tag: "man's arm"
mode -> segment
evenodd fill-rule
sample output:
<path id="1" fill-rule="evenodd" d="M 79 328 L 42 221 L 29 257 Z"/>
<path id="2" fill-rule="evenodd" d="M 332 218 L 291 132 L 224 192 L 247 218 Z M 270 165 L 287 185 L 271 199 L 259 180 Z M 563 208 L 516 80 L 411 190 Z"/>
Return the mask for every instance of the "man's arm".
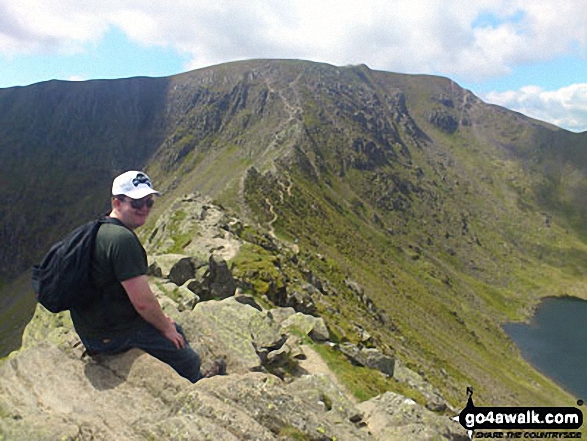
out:
<path id="1" fill-rule="evenodd" d="M 144 319 L 155 327 L 179 349 L 185 347 L 185 341 L 182 335 L 177 331 L 174 321 L 164 314 L 157 299 L 149 286 L 147 276 L 142 275 L 137 277 L 121 282 L 128 295 L 131 302 L 137 311 Z"/>

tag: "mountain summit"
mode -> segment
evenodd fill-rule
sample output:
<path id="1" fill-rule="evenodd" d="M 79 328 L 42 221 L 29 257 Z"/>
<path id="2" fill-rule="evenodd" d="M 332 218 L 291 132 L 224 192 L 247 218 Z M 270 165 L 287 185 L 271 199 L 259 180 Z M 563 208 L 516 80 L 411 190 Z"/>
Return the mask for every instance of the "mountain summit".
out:
<path id="1" fill-rule="evenodd" d="M 20 274 L 67 230 L 107 209 L 111 178 L 128 169 L 145 169 L 164 194 L 142 234 L 151 254 L 190 254 L 199 240 L 198 231 L 207 214 L 196 218 L 177 208 L 172 228 L 158 225 L 157 217 L 174 206 L 177 197 L 197 191 L 248 223 L 238 233 L 254 244 L 224 256 L 240 273 L 242 288 L 277 305 L 296 298 L 298 307 L 312 298 L 310 313 L 322 316 L 336 343 L 371 345 L 395 357 L 440 391 L 449 404 L 458 408 L 467 386 L 474 386 L 479 401 L 499 405 L 572 405 L 571 397 L 527 365 L 501 328 L 503 322 L 526 318 L 542 297 L 552 295 L 585 295 L 586 209 L 587 134 L 575 134 L 487 103 L 448 79 L 374 71 L 365 66 L 340 67 L 295 60 L 256 60 L 221 65 L 166 78 L 143 78 L 75 83 L 53 81 L 27 87 L 0 90 L 0 222 L 3 329 L 7 351 L 15 348 L 13 335 L 32 314 L 31 298 Z M 297 252 L 285 261 L 272 255 L 274 238 Z M 303 260 L 303 271 L 289 269 Z"/>

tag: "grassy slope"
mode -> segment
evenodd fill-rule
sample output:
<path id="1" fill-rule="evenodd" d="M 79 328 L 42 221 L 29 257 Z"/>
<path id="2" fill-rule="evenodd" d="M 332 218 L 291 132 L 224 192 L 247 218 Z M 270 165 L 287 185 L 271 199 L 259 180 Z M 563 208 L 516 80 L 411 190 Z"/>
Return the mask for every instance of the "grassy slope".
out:
<path id="1" fill-rule="evenodd" d="M 517 307 L 525 304 L 527 293 L 519 291 L 519 287 L 496 287 L 463 273 L 434 256 L 421 255 L 418 259 L 398 247 L 396 237 L 389 237 L 378 232 L 348 213 L 344 216 L 321 201 L 314 188 L 304 196 L 303 190 L 295 185 L 292 198 L 279 207 L 278 232 L 283 230 L 286 237 L 295 236 L 302 249 L 312 250 L 328 257 L 326 263 L 314 258 L 313 269 L 336 286 L 340 294 L 339 298 L 331 299 L 335 314 L 323 313 L 349 336 L 354 334 L 352 322 L 362 322 L 377 339 L 380 345 L 391 347 L 413 368 L 424 373 L 433 383 L 449 394 L 455 404 L 462 398 L 462 387 L 471 384 L 477 388 L 480 399 L 493 403 L 531 402 L 538 403 L 569 402 L 566 397 L 537 375 L 522 361 L 514 347 L 501 330 L 500 323 L 511 318 Z M 347 275 L 361 284 L 370 298 L 391 317 L 391 325 L 382 326 L 345 287 L 344 279 Z M 303 210 L 302 200 L 315 211 Z M 520 272 L 524 277 L 529 277 L 528 273 Z M 517 306 L 512 298 L 519 298 Z M 549 294 L 547 287 L 541 286 Z"/>
<path id="2" fill-rule="evenodd" d="M 52 81 L 21 88 L 0 89 L 0 205 L 2 209 L 0 216 L 0 277 L 13 277 L 41 257 L 51 244 L 61 237 L 62 233 L 101 213 L 108 205 L 109 188 L 112 177 L 126 169 L 142 166 L 160 143 L 163 122 L 160 112 L 164 107 L 168 81 L 164 79 L 135 78 L 124 80 L 73 82 Z"/>
<path id="3" fill-rule="evenodd" d="M 303 248 L 329 257 L 322 274 L 335 282 L 341 293 L 345 292 L 343 279 L 348 275 L 363 285 L 368 296 L 391 317 L 392 325 L 384 328 L 348 292 L 346 298 L 333 300 L 337 312 L 329 318 L 348 331 L 357 317 L 371 317 L 371 331 L 381 344 L 391 346 L 417 370 L 421 370 L 455 402 L 462 398 L 464 387 L 470 384 L 478 390 L 479 399 L 491 403 L 572 404 L 572 399 L 528 366 L 501 329 L 501 323 L 526 317 L 540 297 L 548 295 L 580 294 L 585 292 L 584 271 L 579 263 L 587 248 L 576 236 L 555 223 L 548 224 L 535 199 L 536 179 L 500 146 L 487 144 L 476 132 L 475 123 L 449 135 L 421 120 L 419 124 L 434 141 L 423 148 L 410 148 L 411 166 L 399 167 L 395 163 L 380 171 L 418 183 L 415 190 L 401 196 L 408 202 L 398 210 L 382 210 L 370 193 L 375 181 L 365 171 L 347 170 L 344 179 L 325 157 L 347 139 L 336 139 L 325 126 L 333 122 L 311 116 L 305 120 L 317 149 L 310 154 L 306 145 L 301 166 L 312 164 L 303 174 L 283 169 L 265 183 L 259 176 L 249 187 L 250 203 L 266 222 L 274 215 L 268 212 L 266 201 L 270 200 L 278 217 L 275 227 L 285 238 L 296 239 Z M 501 137 L 525 146 L 522 133 L 506 134 Z M 291 196 L 284 196 L 283 187 L 293 181 Z M 417 114 L 418 96 L 415 92 L 410 108 Z M 321 103 L 316 108 L 327 108 L 329 104 Z M 320 176 L 312 174 L 319 168 Z"/>

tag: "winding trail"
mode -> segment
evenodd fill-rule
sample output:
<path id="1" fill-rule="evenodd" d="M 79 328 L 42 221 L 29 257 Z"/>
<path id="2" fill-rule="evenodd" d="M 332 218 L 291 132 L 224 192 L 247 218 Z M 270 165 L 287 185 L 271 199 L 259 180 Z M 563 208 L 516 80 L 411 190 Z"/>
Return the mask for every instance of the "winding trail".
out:
<path id="1" fill-rule="evenodd" d="M 304 344 L 301 347 L 307 359 L 297 361 L 302 369 L 310 374 L 322 374 L 328 377 L 344 394 L 347 399 L 354 403 L 358 403 L 360 401 L 343 385 L 342 385 L 334 373 L 330 369 L 326 363 L 316 351 L 310 346 Z"/>

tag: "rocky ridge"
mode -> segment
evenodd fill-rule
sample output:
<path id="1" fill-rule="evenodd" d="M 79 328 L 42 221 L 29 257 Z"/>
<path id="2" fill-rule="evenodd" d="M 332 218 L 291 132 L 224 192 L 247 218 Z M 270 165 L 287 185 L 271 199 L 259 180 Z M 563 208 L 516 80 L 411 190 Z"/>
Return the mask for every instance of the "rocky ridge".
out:
<path id="1" fill-rule="evenodd" d="M 67 313 L 51 314 L 39 307 L 25 331 L 22 348 L 5 359 L 0 366 L 0 440 L 24 439 L 47 440 L 155 439 L 216 440 L 341 440 L 468 439 L 465 431 L 449 417 L 455 415 L 435 389 L 390 354 L 370 345 L 332 342 L 328 323 L 316 313 L 321 291 L 328 290 L 328 281 L 314 281 L 318 288 L 297 295 L 269 288 L 263 294 L 255 290 L 255 271 L 243 271 L 233 260 L 252 240 L 278 253 L 282 247 L 295 251 L 295 245 L 280 243 L 269 235 L 260 234 L 199 195 L 190 195 L 180 199 L 159 217 L 155 226 L 144 239 L 150 260 L 151 284 L 166 312 L 182 325 L 189 341 L 202 358 L 204 369 L 215 357 L 226 357 L 229 375 L 205 379 L 193 385 L 176 374 L 168 366 L 136 349 L 120 356 L 85 357 Z M 419 391 L 426 399 L 425 406 L 396 392 L 388 391 L 362 402 L 353 396 L 317 354 L 316 344 L 340 350 L 353 365 L 367 367 Z"/>

